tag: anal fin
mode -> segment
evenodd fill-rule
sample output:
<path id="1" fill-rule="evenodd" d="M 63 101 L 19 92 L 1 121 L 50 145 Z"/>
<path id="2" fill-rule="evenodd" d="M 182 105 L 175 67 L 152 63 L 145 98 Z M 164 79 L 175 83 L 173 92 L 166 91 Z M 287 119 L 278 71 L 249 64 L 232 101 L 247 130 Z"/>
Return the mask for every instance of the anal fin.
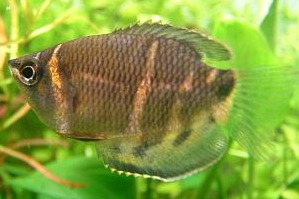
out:
<path id="1" fill-rule="evenodd" d="M 195 130 L 196 128 L 182 130 L 178 133 L 169 133 L 160 141 L 154 144 L 148 145 L 146 139 L 140 139 L 140 136 L 134 135 L 129 137 L 106 140 L 100 143 L 99 151 L 102 156 L 104 162 L 110 169 L 129 174 L 158 179 L 164 181 L 173 181 L 190 175 L 206 168 L 217 162 L 225 152 L 228 144 L 228 139 L 222 131 L 221 133 L 221 128 L 214 123 L 210 122 L 205 128 L 200 128 L 200 130 Z"/>

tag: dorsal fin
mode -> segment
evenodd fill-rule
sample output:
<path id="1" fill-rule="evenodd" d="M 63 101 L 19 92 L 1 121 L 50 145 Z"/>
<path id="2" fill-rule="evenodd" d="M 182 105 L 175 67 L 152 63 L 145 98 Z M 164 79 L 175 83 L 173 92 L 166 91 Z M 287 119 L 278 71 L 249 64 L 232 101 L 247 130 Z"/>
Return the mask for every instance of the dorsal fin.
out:
<path id="1" fill-rule="evenodd" d="M 147 22 L 142 24 L 135 24 L 126 28 L 117 30 L 113 33 L 122 34 L 130 34 L 147 35 L 151 35 L 171 39 L 177 40 L 181 42 L 186 43 L 196 49 L 199 53 L 203 54 L 208 58 L 219 60 L 229 60 L 231 57 L 231 53 L 229 49 L 219 42 L 215 41 L 210 37 L 202 33 L 197 32 L 181 28 L 177 28 L 169 25 L 165 25 L 158 23 L 151 23 Z"/>

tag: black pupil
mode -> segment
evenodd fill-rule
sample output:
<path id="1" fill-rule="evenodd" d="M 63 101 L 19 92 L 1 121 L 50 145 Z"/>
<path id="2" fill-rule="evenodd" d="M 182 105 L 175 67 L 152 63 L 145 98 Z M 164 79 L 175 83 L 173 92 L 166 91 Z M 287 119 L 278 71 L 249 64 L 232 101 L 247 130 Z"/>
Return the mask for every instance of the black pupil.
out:
<path id="1" fill-rule="evenodd" d="M 22 72 L 22 76 L 28 79 L 34 78 L 33 77 L 35 73 L 34 68 L 31 66 L 25 66 L 22 71 L 21 74 Z"/>

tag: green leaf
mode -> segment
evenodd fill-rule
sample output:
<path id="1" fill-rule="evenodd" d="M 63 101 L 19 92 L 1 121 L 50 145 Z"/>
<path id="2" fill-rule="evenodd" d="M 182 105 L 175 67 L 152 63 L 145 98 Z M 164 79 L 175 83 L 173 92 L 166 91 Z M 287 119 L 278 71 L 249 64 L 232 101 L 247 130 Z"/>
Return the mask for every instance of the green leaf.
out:
<path id="1" fill-rule="evenodd" d="M 263 34 L 259 30 L 258 28 L 248 23 L 238 20 L 222 20 L 215 24 L 213 33 L 215 38 L 217 38 L 225 43 L 233 52 L 233 58 L 228 67 L 241 68 L 250 68 L 258 66 L 265 66 L 272 65 L 276 63 L 275 57 L 270 48 Z"/>
<path id="2" fill-rule="evenodd" d="M 288 189 L 284 191 L 283 191 L 281 195 L 282 198 L 286 199 L 290 199 L 299 198 L 299 195 L 297 190 Z"/>
<path id="3" fill-rule="evenodd" d="M 273 0 L 273 1 L 266 16 L 262 22 L 260 27 L 268 42 L 273 51 L 275 50 L 276 39 L 277 33 L 277 28 L 278 22 L 277 24 L 278 12 L 278 7 L 279 1 L 277 0 Z"/>
<path id="4" fill-rule="evenodd" d="M 135 194 L 134 181 L 133 177 L 120 176 L 103 167 L 100 160 L 94 158 L 80 157 L 76 157 L 52 163 L 47 166 L 47 168 L 61 178 L 69 180 L 73 182 L 82 183 L 86 185 L 84 188 L 71 188 L 58 184 L 47 179 L 39 173 L 35 172 L 29 176 L 16 178 L 8 182 L 10 184 L 15 188 L 22 188 L 40 194 L 42 198 L 71 199 L 79 199 L 86 198 L 90 199 L 95 198 L 103 198 L 107 199 L 111 198 L 116 199 L 134 198 Z"/>
<path id="5" fill-rule="evenodd" d="M 284 132 L 288 146 L 292 151 L 296 159 L 299 159 L 299 153 L 298 136 L 298 131 L 297 129 L 287 125 L 282 126 L 282 128 Z"/>
<path id="6" fill-rule="evenodd" d="M 215 28 L 214 32 L 215 36 L 226 43 L 230 47 L 233 52 L 233 59 L 228 63 L 229 67 L 237 70 L 237 87 L 234 93 L 233 105 L 230 112 L 228 124 L 228 134 L 235 139 L 253 155 L 256 157 L 263 157 L 268 147 L 269 137 L 270 133 L 282 122 L 289 108 L 289 102 L 293 89 L 290 74 L 285 67 L 279 65 L 264 36 L 258 28 L 239 20 L 226 20 L 218 23 Z"/>

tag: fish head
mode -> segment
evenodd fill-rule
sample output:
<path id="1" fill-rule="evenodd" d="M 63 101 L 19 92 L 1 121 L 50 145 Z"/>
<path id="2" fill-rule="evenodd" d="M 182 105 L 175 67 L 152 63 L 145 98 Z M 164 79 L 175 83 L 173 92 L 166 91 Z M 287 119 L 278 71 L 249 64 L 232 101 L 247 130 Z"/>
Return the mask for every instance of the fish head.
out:
<path id="1" fill-rule="evenodd" d="M 39 82 L 43 75 L 43 65 L 41 61 L 34 55 L 28 55 L 23 57 L 9 60 L 10 68 L 11 71 L 13 76 L 18 83 L 20 87 L 24 88 L 26 90 L 35 86 Z"/>
<path id="2" fill-rule="evenodd" d="M 40 119 L 41 119 L 48 124 L 54 122 L 54 116 L 53 111 L 56 105 L 55 100 L 52 96 L 52 88 L 51 84 L 49 71 L 47 70 L 48 66 L 48 61 L 51 56 L 51 50 L 46 50 L 40 52 L 9 60 L 10 70 L 18 86 L 22 92 L 25 96 L 32 109 L 36 112 Z"/>

